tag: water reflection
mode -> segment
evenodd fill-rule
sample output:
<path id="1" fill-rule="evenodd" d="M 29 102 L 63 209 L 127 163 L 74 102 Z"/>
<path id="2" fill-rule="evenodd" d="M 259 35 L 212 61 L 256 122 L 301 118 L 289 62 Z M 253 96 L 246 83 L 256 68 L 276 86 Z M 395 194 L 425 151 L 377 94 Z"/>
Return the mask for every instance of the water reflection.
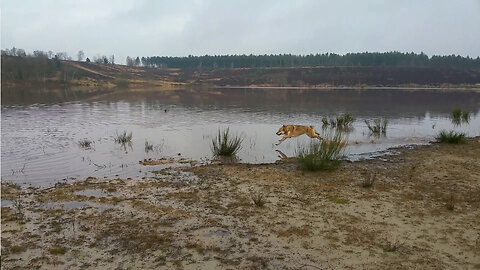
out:
<path id="1" fill-rule="evenodd" d="M 172 157 L 199 160 L 212 160 L 211 143 L 219 129 L 230 128 L 231 132 L 240 135 L 244 138 L 238 157 L 241 161 L 255 163 L 274 162 L 282 158 L 294 156 L 296 145 L 309 142 L 310 138 L 303 136 L 287 140 L 278 147 L 274 145 L 280 138 L 274 133 L 284 124 L 313 125 L 318 131 L 323 129 L 322 118 L 334 119 L 347 113 L 356 119 L 343 132 L 348 133 L 350 144 L 347 150 L 351 159 L 364 157 L 373 152 L 404 144 L 429 142 L 441 129 L 462 131 L 473 137 L 480 134 L 480 93 L 475 91 L 405 90 L 317 90 L 253 89 L 206 89 L 200 90 L 185 90 L 117 92 L 99 95 L 85 95 L 59 92 L 45 96 L 34 104 L 27 105 L 31 100 L 27 92 L 19 92 L 17 96 L 2 91 L 2 179 L 36 184 L 49 183 L 64 179 L 92 176 L 101 177 L 145 177 L 151 169 L 137 164 L 140 160 Z M 365 122 L 382 118 L 388 119 L 386 136 L 380 136 L 372 141 L 371 133 Z M 451 114 L 456 107 L 469 112 L 469 122 L 456 127 L 451 120 Z M 123 144 L 115 143 L 120 131 L 133 132 L 132 140 Z M 79 147 L 78 142 L 85 139 L 93 142 L 90 151 Z M 82 100 L 74 102 L 61 102 L 73 96 Z"/>

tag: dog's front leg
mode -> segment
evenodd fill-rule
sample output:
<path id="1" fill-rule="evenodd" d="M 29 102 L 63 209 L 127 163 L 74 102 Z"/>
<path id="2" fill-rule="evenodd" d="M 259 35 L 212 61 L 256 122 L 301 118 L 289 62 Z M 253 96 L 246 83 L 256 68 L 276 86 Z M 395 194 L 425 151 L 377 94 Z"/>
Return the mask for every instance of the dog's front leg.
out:
<path id="1" fill-rule="evenodd" d="M 279 142 L 275 144 L 277 146 L 281 144 L 284 140 L 288 138 L 287 136 L 283 136 L 279 141 Z"/>
<path id="2" fill-rule="evenodd" d="M 284 135 L 279 141 L 276 145 L 276 146 L 280 145 L 283 141 L 289 138 L 291 138 L 294 136 L 291 136 L 287 134 L 288 135 Z"/>

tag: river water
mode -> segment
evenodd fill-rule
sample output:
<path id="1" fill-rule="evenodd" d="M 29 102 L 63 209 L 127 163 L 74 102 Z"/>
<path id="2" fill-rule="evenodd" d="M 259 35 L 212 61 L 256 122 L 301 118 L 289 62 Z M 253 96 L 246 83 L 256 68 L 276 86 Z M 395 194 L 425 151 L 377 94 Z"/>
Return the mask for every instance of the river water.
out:
<path id="1" fill-rule="evenodd" d="M 296 147 L 312 140 L 306 136 L 286 140 L 279 146 L 274 145 L 280 137 L 274 134 L 282 124 L 312 125 L 322 134 L 322 117 L 333 117 L 347 112 L 356 118 L 353 127 L 347 135 L 350 143 L 347 149 L 347 158 L 351 160 L 363 159 L 382 153 L 390 147 L 413 144 L 424 144 L 432 141 L 437 133 L 443 129 L 465 132 L 470 136 L 480 136 L 480 91 L 381 89 L 367 90 L 270 89 L 205 89 L 199 90 L 137 91 L 120 91 L 99 95 L 77 95 L 64 90 L 43 95 L 20 91 L 14 95 L 2 95 L 1 122 L 1 180 L 23 184 L 49 185 L 59 181 L 68 181 L 89 177 L 143 177 L 151 174 L 151 170 L 165 167 L 169 165 L 146 167 L 139 164 L 139 160 L 166 158 L 193 160 L 207 163 L 212 159 L 211 142 L 220 129 L 230 128 L 230 132 L 243 136 L 243 144 L 238 156 L 242 163 L 269 163 L 279 160 L 278 150 L 288 156 L 294 156 Z M 386 136 L 376 137 L 371 135 L 364 121 L 386 117 L 388 123 Z M 451 122 L 451 113 L 456 107 L 470 112 L 470 122 L 457 125 Z M 133 135 L 131 145 L 116 144 L 114 138 L 125 131 Z M 91 149 L 81 148 L 78 143 L 82 138 L 93 141 Z M 154 146 L 152 151 L 145 151 L 145 140 Z"/>

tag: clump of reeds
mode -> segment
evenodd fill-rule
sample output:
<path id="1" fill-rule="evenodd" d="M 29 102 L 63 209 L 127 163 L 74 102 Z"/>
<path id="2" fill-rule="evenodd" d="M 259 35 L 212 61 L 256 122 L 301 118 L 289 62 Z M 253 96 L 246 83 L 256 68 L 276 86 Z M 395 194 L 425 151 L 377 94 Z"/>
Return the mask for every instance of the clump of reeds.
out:
<path id="1" fill-rule="evenodd" d="M 466 134 L 461 132 L 452 131 L 448 132 L 444 130 L 443 130 L 439 132 L 439 133 L 435 138 L 437 142 L 442 143 L 457 144 L 461 144 L 466 143 Z"/>
<path id="2" fill-rule="evenodd" d="M 78 145 L 82 148 L 91 148 L 93 142 L 91 140 L 85 139 L 80 140 L 78 141 Z"/>
<path id="3" fill-rule="evenodd" d="M 133 136 L 131 131 L 128 135 L 127 132 L 128 131 L 123 131 L 123 133 L 119 134 L 116 135 L 115 142 L 118 143 L 122 144 L 131 143 L 132 138 Z"/>
<path id="4" fill-rule="evenodd" d="M 463 111 L 463 110 L 459 108 L 452 110 L 452 123 L 458 126 L 459 125 L 463 124 L 461 123 L 467 123 L 468 125 L 470 118 L 470 113 L 467 111 Z"/>
<path id="5" fill-rule="evenodd" d="M 305 146 L 298 146 L 296 151 L 297 155 L 297 160 L 301 169 L 310 171 L 327 170 L 336 168 L 340 165 L 341 159 L 344 155 L 344 151 L 346 146 L 346 142 L 340 131 L 335 134 L 330 136 L 325 136 L 323 141 L 319 141 L 317 140 L 311 141 L 309 145 Z"/>
<path id="6" fill-rule="evenodd" d="M 349 114 L 347 113 L 344 114 L 335 118 L 331 118 L 323 117 L 322 120 L 322 124 L 323 128 L 332 127 L 332 128 L 345 129 L 350 128 L 353 123 L 356 119 Z"/>
<path id="7" fill-rule="evenodd" d="M 370 121 L 366 120 L 365 121 L 366 124 L 372 135 L 378 136 L 383 135 L 384 135 L 385 137 L 388 123 L 388 120 L 385 118 L 381 118 L 383 119 L 374 119 L 371 124 Z"/>
<path id="8" fill-rule="evenodd" d="M 230 134 L 228 127 L 226 130 L 219 130 L 217 135 L 212 141 L 212 151 L 215 156 L 235 156 L 241 148 L 241 143 L 242 145 L 243 139 L 239 136 Z"/>
<path id="9" fill-rule="evenodd" d="M 146 139 L 145 141 L 145 152 L 147 153 L 151 151 L 153 151 L 153 144 L 150 144 Z"/>

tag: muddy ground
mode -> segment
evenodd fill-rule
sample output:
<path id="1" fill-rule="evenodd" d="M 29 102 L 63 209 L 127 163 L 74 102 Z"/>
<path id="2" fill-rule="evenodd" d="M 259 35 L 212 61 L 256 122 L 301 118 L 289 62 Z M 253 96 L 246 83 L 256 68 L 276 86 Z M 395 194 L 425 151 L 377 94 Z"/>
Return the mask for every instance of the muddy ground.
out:
<path id="1" fill-rule="evenodd" d="M 17 186 L 2 182 L 1 235 L 1 269 L 138 269 L 354 269 L 480 269 L 480 143 L 478 137 L 463 145 L 445 145 L 439 144 L 396 149 L 400 154 L 359 162 L 344 162 L 338 170 L 324 172 L 301 172 L 294 163 L 260 165 L 229 164 L 170 169 L 155 172 L 157 176 L 146 179 L 114 179 L 110 180 L 90 178 L 72 185 L 60 185 L 47 189 Z"/>

